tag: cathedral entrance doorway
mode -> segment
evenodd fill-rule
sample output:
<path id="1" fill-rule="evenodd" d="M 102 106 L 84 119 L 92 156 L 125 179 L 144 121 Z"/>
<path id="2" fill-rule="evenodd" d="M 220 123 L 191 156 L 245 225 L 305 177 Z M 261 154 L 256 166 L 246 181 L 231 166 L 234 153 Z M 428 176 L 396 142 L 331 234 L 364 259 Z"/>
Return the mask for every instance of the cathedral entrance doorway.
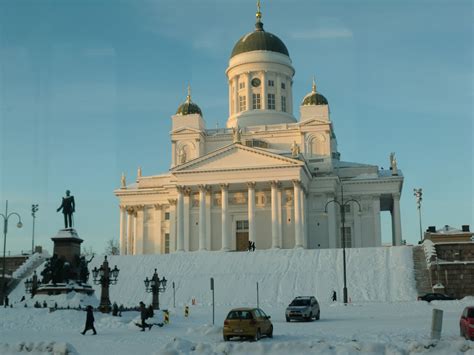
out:
<path id="1" fill-rule="evenodd" d="M 248 249 L 249 236 L 248 227 L 248 220 L 238 220 L 240 221 L 236 221 L 236 250 L 239 251 L 247 251 Z"/>

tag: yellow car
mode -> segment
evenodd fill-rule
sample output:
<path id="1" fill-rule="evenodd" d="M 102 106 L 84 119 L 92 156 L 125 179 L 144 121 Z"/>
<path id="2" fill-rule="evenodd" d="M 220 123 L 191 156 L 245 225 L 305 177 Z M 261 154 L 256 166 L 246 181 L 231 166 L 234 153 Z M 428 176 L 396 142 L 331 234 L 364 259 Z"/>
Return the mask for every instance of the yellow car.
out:
<path id="1" fill-rule="evenodd" d="M 223 335 L 224 340 L 227 341 L 232 337 L 250 338 L 256 341 L 260 339 L 263 334 L 270 338 L 273 338 L 273 326 L 270 320 L 271 317 L 266 315 L 260 308 L 235 308 L 229 312 L 224 322 Z"/>

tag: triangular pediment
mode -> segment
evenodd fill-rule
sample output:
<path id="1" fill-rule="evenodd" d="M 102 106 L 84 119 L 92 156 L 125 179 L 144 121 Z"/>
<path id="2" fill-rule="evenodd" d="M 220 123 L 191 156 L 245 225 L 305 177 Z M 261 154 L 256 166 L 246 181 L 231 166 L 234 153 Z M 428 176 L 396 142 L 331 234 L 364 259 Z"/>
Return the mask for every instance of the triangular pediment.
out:
<path id="1" fill-rule="evenodd" d="M 194 133 L 201 133 L 201 131 L 197 129 L 189 127 L 180 127 L 176 129 L 172 131 L 171 130 L 171 134 L 177 134 Z"/>
<path id="2" fill-rule="evenodd" d="M 235 170 L 240 170 L 279 167 L 295 167 L 304 166 L 303 162 L 296 159 L 281 156 L 277 154 L 271 153 L 262 149 L 248 147 L 240 144 L 233 144 L 228 146 L 221 148 L 202 157 L 193 160 L 177 167 L 172 170 L 172 173 L 210 171 Z"/>
<path id="3" fill-rule="evenodd" d="M 300 123 L 300 127 L 309 126 L 310 126 L 329 125 L 330 123 L 331 122 L 325 119 L 311 118 Z"/>

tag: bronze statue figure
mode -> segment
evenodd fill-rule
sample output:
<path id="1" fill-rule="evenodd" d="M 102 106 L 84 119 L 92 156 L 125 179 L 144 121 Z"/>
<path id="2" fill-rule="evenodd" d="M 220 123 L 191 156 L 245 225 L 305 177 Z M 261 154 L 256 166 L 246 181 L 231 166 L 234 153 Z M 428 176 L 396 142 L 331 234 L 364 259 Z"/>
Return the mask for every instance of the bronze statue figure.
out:
<path id="1" fill-rule="evenodd" d="M 57 209 L 58 213 L 62 208 L 62 212 L 64 216 L 64 220 L 65 228 L 72 228 L 72 215 L 75 211 L 75 205 L 74 196 L 71 196 L 69 190 L 67 190 L 66 193 L 66 197 L 63 197 L 61 206 Z"/>

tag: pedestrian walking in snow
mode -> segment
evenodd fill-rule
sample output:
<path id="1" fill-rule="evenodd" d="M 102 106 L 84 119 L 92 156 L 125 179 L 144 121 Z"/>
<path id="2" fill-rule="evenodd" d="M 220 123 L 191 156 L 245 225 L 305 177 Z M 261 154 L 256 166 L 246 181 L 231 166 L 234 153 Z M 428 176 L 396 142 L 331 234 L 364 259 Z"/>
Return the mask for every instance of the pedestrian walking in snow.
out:
<path id="1" fill-rule="evenodd" d="M 93 310 L 92 306 L 88 305 L 86 308 L 86 321 L 84 330 L 80 333 L 83 335 L 89 330 L 91 330 L 93 331 L 93 335 L 95 335 L 97 334 L 96 330 L 94 326 L 94 319 Z"/>
<path id="2" fill-rule="evenodd" d="M 141 317 L 141 324 L 136 323 L 136 325 L 140 327 L 141 329 L 141 331 L 145 331 L 145 328 L 147 328 L 147 326 L 150 331 L 152 327 L 152 324 L 147 324 L 145 320 L 148 318 L 149 311 L 148 310 L 145 306 L 145 305 L 142 301 L 138 304 L 140 305 L 139 309 Z"/>
<path id="3" fill-rule="evenodd" d="M 250 240 L 248 243 L 248 252 L 252 251 L 252 243 Z"/>
<path id="4" fill-rule="evenodd" d="M 252 242 L 252 251 L 256 251 L 254 250 L 256 249 L 255 242 Z"/>
<path id="5" fill-rule="evenodd" d="M 118 304 L 117 306 L 116 302 L 114 302 L 112 308 L 112 315 L 114 316 L 118 316 L 119 309 L 118 308 Z"/>
<path id="6" fill-rule="evenodd" d="M 8 307 L 9 303 L 9 299 L 8 296 L 5 296 L 4 301 L 4 308 Z"/>
<path id="7" fill-rule="evenodd" d="M 335 302 L 337 301 L 337 295 L 335 290 L 333 290 L 332 295 L 332 301 Z"/>

